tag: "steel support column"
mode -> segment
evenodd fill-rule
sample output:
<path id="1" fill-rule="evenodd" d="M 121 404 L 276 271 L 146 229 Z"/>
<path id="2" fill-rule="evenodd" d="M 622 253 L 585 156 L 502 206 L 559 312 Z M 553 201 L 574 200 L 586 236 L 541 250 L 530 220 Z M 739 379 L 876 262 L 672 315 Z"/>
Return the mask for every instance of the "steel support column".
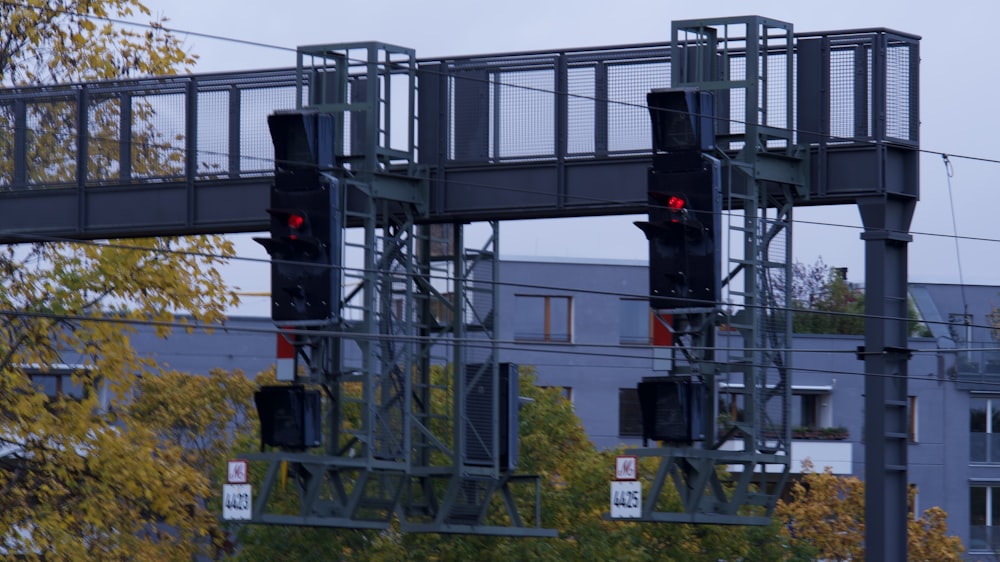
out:
<path id="1" fill-rule="evenodd" d="M 912 238 L 908 232 L 916 202 L 916 197 L 890 196 L 859 199 L 858 205 L 865 230 L 861 236 L 865 243 L 866 259 L 865 344 L 858 357 L 865 362 L 865 413 L 864 417 L 865 463 L 865 552 L 868 560 L 906 560 L 908 508 L 907 463 L 908 421 L 907 370 L 909 355 L 907 348 L 907 249 Z"/>

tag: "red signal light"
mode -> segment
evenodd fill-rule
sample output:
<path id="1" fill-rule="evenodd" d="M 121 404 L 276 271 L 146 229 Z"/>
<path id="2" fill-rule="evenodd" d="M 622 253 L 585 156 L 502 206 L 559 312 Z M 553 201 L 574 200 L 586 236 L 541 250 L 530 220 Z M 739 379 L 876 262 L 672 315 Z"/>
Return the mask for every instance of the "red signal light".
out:
<path id="1" fill-rule="evenodd" d="M 303 216 L 298 214 L 293 213 L 288 215 L 287 224 L 291 229 L 297 230 L 304 226 L 305 220 Z"/>
<path id="2" fill-rule="evenodd" d="M 667 207 L 673 210 L 677 211 L 682 210 L 685 206 L 686 201 L 682 198 L 677 196 L 670 196 L 667 202 Z"/>

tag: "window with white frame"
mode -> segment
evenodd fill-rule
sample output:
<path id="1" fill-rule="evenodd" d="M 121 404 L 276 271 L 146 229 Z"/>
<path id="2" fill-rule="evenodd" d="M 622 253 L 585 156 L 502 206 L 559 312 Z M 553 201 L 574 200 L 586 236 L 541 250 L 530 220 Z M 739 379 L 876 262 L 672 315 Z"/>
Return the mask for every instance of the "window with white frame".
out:
<path id="1" fill-rule="evenodd" d="M 792 394 L 792 420 L 793 426 L 812 429 L 822 427 L 819 417 L 819 398 L 817 394 Z"/>
<path id="2" fill-rule="evenodd" d="M 973 483 L 969 489 L 970 527 L 970 535 L 968 547 L 970 551 L 988 551 L 993 552 L 1000 548 L 1000 483 L 993 485 L 979 484 Z"/>
<path id="3" fill-rule="evenodd" d="M 825 385 L 815 386 L 792 386 L 790 425 L 794 428 L 813 429 L 833 427 L 832 396 L 832 386 Z M 743 384 L 732 384 L 721 382 L 718 392 L 718 414 L 723 420 L 740 421 L 744 419 L 746 392 Z"/>
<path id="4" fill-rule="evenodd" d="M 991 464 L 1000 462 L 1000 398 L 971 397 L 970 402 L 970 462 Z"/>
<path id="5" fill-rule="evenodd" d="M 514 339 L 520 341 L 555 342 L 570 342 L 572 335 L 572 298 L 567 296 L 535 295 L 515 295 L 514 326 Z"/>
<path id="6" fill-rule="evenodd" d="M 791 426 L 810 429 L 833 427 L 832 405 L 831 394 L 832 388 L 827 386 L 793 386 L 792 392 L 791 415 Z"/>

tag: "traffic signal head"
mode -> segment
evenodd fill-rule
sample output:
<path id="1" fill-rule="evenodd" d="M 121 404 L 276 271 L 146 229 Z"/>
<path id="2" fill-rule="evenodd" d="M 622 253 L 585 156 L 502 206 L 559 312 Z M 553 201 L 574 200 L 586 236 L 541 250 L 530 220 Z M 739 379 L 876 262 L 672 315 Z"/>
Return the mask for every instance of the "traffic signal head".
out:
<path id="1" fill-rule="evenodd" d="M 340 184 L 332 169 L 333 159 L 332 116 L 313 112 L 287 112 L 271 115 L 268 120 L 275 149 L 275 178 L 270 195 L 270 238 L 255 238 L 270 254 L 272 261 L 271 274 L 272 320 L 285 325 L 323 325 L 338 316 L 341 285 L 342 245 L 343 225 Z"/>
<path id="2" fill-rule="evenodd" d="M 691 88 L 657 89 L 647 93 L 647 106 L 651 117 L 654 166 L 666 171 L 676 171 L 700 168 L 700 153 L 713 151 L 715 142 L 714 127 L 714 106 L 712 94 Z"/>
<path id="3" fill-rule="evenodd" d="M 670 309 L 716 307 L 721 291 L 720 239 L 721 193 L 714 167 L 705 165 L 700 171 L 669 173 L 649 169 L 649 220 L 636 223 L 649 241 L 650 304 L 653 309 Z"/>
<path id="4" fill-rule="evenodd" d="M 271 280 L 272 320 L 287 325 L 319 325 L 328 323 L 338 315 L 341 280 L 341 254 L 342 224 L 339 201 L 339 181 L 328 180 L 308 191 L 283 191 L 273 187 L 271 195 L 271 207 L 266 210 L 271 217 L 271 238 L 254 238 L 266 248 L 271 257 Z"/>
<path id="5" fill-rule="evenodd" d="M 326 194 L 319 192 L 329 190 L 325 187 L 314 192 L 282 192 L 272 193 L 272 204 L 302 204 L 311 206 L 314 211 L 308 211 L 303 208 L 287 207 L 271 207 L 266 210 L 272 218 L 271 231 L 272 238 L 258 240 L 268 251 L 271 256 L 286 260 L 314 261 L 319 260 L 326 262 L 324 254 L 327 250 L 327 228 L 323 223 L 328 221 L 329 212 L 324 213 L 321 208 L 326 205 Z M 313 222 L 318 222 L 314 227 Z"/>
<path id="6" fill-rule="evenodd" d="M 706 387 L 700 382 L 680 377 L 648 377 L 638 384 L 637 391 L 639 400 L 643 431 L 643 439 L 688 445 L 693 442 L 705 439 L 705 427 Z"/>
<path id="7" fill-rule="evenodd" d="M 268 125 L 274 146 L 275 162 L 275 184 L 282 190 L 308 189 L 319 182 L 322 174 L 332 172 L 335 166 L 334 145 L 334 119 L 332 115 L 310 111 L 288 111 L 274 113 L 268 117 Z"/>
<path id="8" fill-rule="evenodd" d="M 303 450 L 307 448 L 320 446 L 322 442 L 320 392 L 308 389 L 301 385 L 275 385 L 262 387 L 253 395 L 261 427 L 261 441 L 263 445 L 292 450 Z"/>

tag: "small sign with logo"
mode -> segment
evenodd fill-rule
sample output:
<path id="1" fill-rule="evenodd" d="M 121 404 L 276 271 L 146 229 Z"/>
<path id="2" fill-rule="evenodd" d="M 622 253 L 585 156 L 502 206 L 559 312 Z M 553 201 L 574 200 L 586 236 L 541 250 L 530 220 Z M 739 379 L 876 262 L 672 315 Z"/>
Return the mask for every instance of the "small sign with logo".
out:
<path id="1" fill-rule="evenodd" d="M 641 484 L 638 480 L 638 457 L 633 455 L 621 455 L 616 457 L 615 468 L 615 480 L 611 482 L 611 499 L 610 518 L 642 518 L 642 489 Z"/>
<path id="2" fill-rule="evenodd" d="M 227 484 L 223 484 L 223 495 L 222 516 L 223 520 L 252 520 L 252 489 L 248 481 L 248 464 L 246 460 L 235 459 L 227 461 Z"/>
<path id="3" fill-rule="evenodd" d="M 248 481 L 248 464 L 246 460 L 238 459 L 233 460 L 229 460 L 227 464 L 227 482 L 231 484 L 246 484 Z"/>
<path id="4" fill-rule="evenodd" d="M 616 456 L 615 475 L 615 480 L 637 480 L 637 456 L 631 455 L 622 455 Z"/>

